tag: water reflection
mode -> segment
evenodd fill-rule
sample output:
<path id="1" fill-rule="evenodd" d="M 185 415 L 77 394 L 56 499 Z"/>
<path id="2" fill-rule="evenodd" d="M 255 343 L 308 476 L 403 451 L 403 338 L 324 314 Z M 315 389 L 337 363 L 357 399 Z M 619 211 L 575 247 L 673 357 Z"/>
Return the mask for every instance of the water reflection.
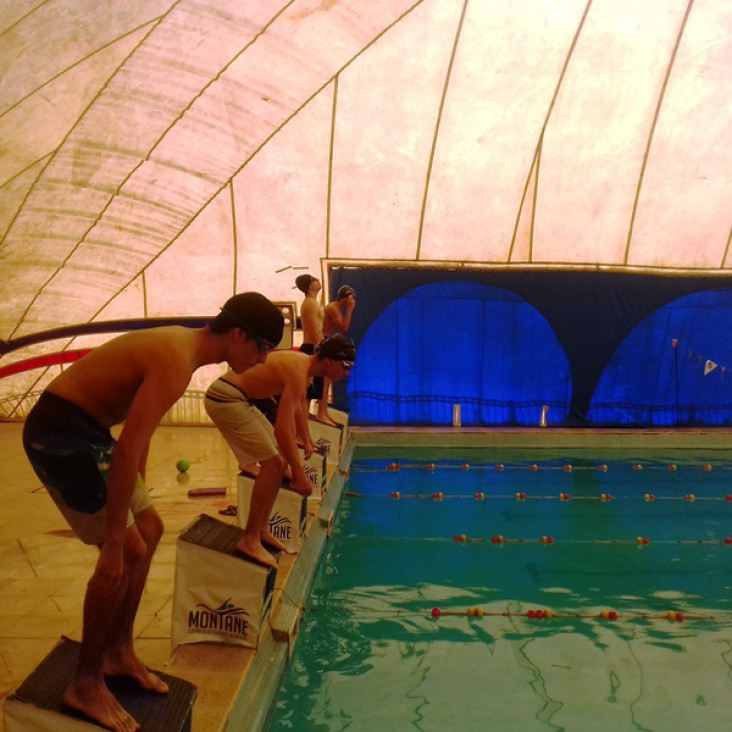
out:
<path id="1" fill-rule="evenodd" d="M 627 464 L 601 471 L 591 458 L 571 472 L 562 470 L 564 455 L 555 459 L 551 469 L 459 469 L 460 456 L 451 456 L 449 466 L 386 472 L 383 458 L 355 465 L 334 532 L 318 572 L 295 651 L 270 723 L 270 730 L 476 729 L 535 730 L 644 730 L 697 729 L 726 732 L 731 728 L 728 699 L 732 689 L 731 550 L 725 544 L 679 544 L 690 537 L 717 541 L 724 533 L 726 503 L 681 500 L 691 485 L 683 470 L 634 470 Z M 696 471 L 692 490 L 700 496 L 720 494 L 721 485 L 703 486 Z M 445 496 L 441 501 L 428 498 L 391 499 L 390 494 L 429 496 L 438 489 Z M 489 538 L 498 534 L 528 541 L 495 545 Z M 552 498 L 516 501 L 516 490 Z M 552 618 L 528 617 L 529 610 L 551 608 Z M 646 492 L 677 499 L 643 501 Z M 551 546 L 534 541 L 547 533 L 556 539 Z M 636 544 L 636 536 L 654 536 L 650 544 Z M 483 617 L 467 616 L 467 609 L 480 607 Z M 564 490 L 573 496 L 567 503 L 555 499 Z M 455 542 L 460 534 L 486 541 Z M 602 492 L 613 493 L 612 502 L 596 500 Z M 431 616 L 434 608 L 461 614 Z M 617 621 L 600 615 L 612 609 Z M 470 500 L 479 491 L 489 498 Z"/>

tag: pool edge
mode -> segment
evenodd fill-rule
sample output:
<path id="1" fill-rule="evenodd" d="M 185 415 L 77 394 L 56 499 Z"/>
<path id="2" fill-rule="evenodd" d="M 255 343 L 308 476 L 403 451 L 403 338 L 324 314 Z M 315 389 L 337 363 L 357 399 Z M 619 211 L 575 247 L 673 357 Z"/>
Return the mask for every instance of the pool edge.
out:
<path id="1" fill-rule="evenodd" d="M 297 638 L 299 625 L 318 565 L 331 531 L 334 514 L 339 504 L 356 442 L 355 438 L 350 433 L 337 467 L 328 485 L 328 490 L 310 526 L 302 548 L 284 587 L 280 604 L 266 631 L 262 634 L 253 663 L 242 683 L 236 698 L 231 707 L 226 721 L 222 728 L 226 732 L 259 732 L 264 729 Z"/>
<path id="2" fill-rule="evenodd" d="M 697 429 L 693 428 L 655 429 L 644 428 L 632 429 L 609 429 L 597 430 L 547 427 L 543 428 L 392 428 L 351 426 L 350 433 L 360 446 L 383 447 L 396 445 L 422 447 L 531 447 L 554 448 L 635 448 L 639 449 L 658 448 L 674 449 L 681 448 L 729 449 L 732 445 L 732 432 L 726 428 Z"/>

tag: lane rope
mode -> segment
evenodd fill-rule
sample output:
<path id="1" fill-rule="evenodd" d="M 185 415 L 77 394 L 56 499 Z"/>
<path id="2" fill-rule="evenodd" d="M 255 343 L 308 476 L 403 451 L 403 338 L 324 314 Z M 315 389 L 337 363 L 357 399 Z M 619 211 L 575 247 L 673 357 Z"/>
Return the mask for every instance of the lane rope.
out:
<path id="1" fill-rule="evenodd" d="M 510 544 L 575 545 L 617 545 L 633 545 L 644 547 L 652 545 L 667 546 L 699 546 L 724 545 L 732 547 L 732 535 L 721 538 L 693 539 L 652 539 L 647 536 L 638 536 L 634 538 L 590 539 L 557 539 L 553 536 L 547 535 L 525 538 L 496 535 L 489 537 L 471 537 L 464 534 L 455 535 L 451 538 L 443 536 L 374 536 L 350 534 L 342 536 L 344 540 L 351 541 L 408 542 L 478 544 L 506 545 Z"/>
<path id="2" fill-rule="evenodd" d="M 350 472 L 381 472 L 385 470 L 391 472 L 397 472 L 403 470 L 426 470 L 431 472 L 446 470 L 491 470 L 500 472 L 526 470 L 533 472 L 540 471 L 561 471 L 565 472 L 582 471 L 592 471 L 609 472 L 612 466 L 604 462 L 593 466 L 589 465 L 576 465 L 569 463 L 558 465 L 542 465 L 538 463 L 521 464 L 487 463 L 475 463 L 447 464 L 431 462 L 423 463 L 402 463 L 394 461 L 382 466 L 368 466 L 356 464 L 351 465 Z M 635 463 L 631 464 L 623 463 L 614 465 L 613 470 L 630 466 L 633 471 L 639 472 L 645 470 L 662 470 L 674 472 L 680 469 L 692 468 L 706 472 L 710 472 L 715 468 L 711 463 L 678 465 L 673 463 L 662 464 Z M 732 470 L 732 465 L 717 465 L 720 470 Z"/>
<path id="3" fill-rule="evenodd" d="M 572 613 L 556 613 L 548 608 L 531 609 L 525 612 L 498 611 L 489 611 L 479 607 L 472 607 L 465 610 L 443 610 L 438 607 L 433 607 L 430 613 L 431 617 L 436 619 L 449 616 L 481 618 L 488 617 L 524 617 L 532 619 L 573 618 L 610 620 L 615 621 L 622 619 L 627 620 L 657 620 L 664 619 L 670 622 L 682 622 L 686 620 L 705 621 L 716 620 L 720 619 L 712 615 L 689 615 L 678 611 L 670 610 L 660 614 L 643 613 L 633 614 L 621 614 L 614 610 L 604 610 L 594 614 Z"/>
<path id="4" fill-rule="evenodd" d="M 690 503 L 698 501 L 732 502 L 732 494 L 727 494 L 723 496 L 700 496 L 690 493 L 679 496 L 666 495 L 661 497 L 651 493 L 645 493 L 641 496 L 619 496 L 604 492 L 597 495 L 579 495 L 562 492 L 555 494 L 532 494 L 524 492 L 516 492 L 512 494 L 494 494 L 482 492 L 478 492 L 471 494 L 451 494 L 438 491 L 430 493 L 403 493 L 399 491 L 393 491 L 388 494 L 384 493 L 366 493 L 354 491 L 344 491 L 342 496 L 353 498 L 389 498 L 397 500 L 406 499 L 441 501 L 455 499 L 485 500 L 490 499 L 513 499 L 517 501 L 538 500 L 558 500 L 563 502 L 576 501 L 592 501 L 609 502 L 619 500 L 642 500 L 646 502 L 663 501 L 684 501 Z"/>

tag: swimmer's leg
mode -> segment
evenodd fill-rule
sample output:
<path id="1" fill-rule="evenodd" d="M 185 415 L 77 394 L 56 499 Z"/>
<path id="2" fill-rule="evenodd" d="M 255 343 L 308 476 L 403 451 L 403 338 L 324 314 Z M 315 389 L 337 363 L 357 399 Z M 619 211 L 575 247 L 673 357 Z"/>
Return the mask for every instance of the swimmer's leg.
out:
<path id="1" fill-rule="evenodd" d="M 104 660 L 104 671 L 109 676 L 131 676 L 142 688 L 164 694 L 168 692 L 168 685 L 155 674 L 149 671 L 135 653 L 133 646 L 133 629 L 142 594 L 147 580 L 152 559 L 164 529 L 162 521 L 153 506 L 149 506 L 135 515 L 135 527 L 144 543 L 145 549 L 143 554 L 130 563 L 128 584 L 127 589 L 119 605 Z"/>
<path id="2" fill-rule="evenodd" d="M 263 545 L 263 538 L 267 538 L 271 535 L 269 531 L 269 520 L 276 497 L 282 481 L 284 470 L 284 459 L 278 454 L 261 462 L 260 471 L 253 485 L 248 517 L 243 536 L 239 539 L 236 549 L 262 565 L 277 568 L 277 563 L 274 557 Z"/>

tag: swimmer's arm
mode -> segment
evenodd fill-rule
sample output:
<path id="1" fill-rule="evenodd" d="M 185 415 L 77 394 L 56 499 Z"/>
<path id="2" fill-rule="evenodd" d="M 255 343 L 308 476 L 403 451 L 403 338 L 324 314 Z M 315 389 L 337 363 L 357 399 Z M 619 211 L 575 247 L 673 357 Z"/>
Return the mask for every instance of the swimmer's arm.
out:
<path id="1" fill-rule="evenodd" d="M 149 450 L 149 442 L 145 447 L 142 455 L 141 456 L 140 463 L 138 468 L 138 472 L 143 481 L 146 479 L 146 468 Z"/>
<path id="2" fill-rule="evenodd" d="M 295 419 L 297 434 L 304 447 L 305 455 L 305 460 L 308 460 L 315 451 L 316 447 L 313 442 L 309 429 L 308 408 L 309 402 L 305 394 L 300 401 L 295 412 Z"/>
<path id="3" fill-rule="evenodd" d="M 355 307 L 355 296 L 351 294 L 348 296 L 345 313 L 341 318 L 341 323 L 340 328 L 343 332 L 347 332 L 350 326 L 351 322 L 352 314 Z"/>
<path id="4" fill-rule="evenodd" d="M 146 374 L 133 399 L 113 453 L 108 485 L 107 508 L 107 541 L 119 546 L 124 540 L 128 513 L 138 474 L 145 465 L 152 435 L 163 416 L 184 391 L 188 381 L 175 375 L 175 370 L 161 367 Z"/>
<path id="5" fill-rule="evenodd" d="M 311 486 L 301 463 L 297 447 L 296 434 L 298 415 L 301 411 L 300 404 L 305 398 L 305 392 L 304 383 L 300 383 L 300 379 L 291 377 L 285 385 L 278 408 L 277 416 L 274 428 L 276 440 L 283 455 L 290 465 L 294 481 L 303 488 Z"/>
<path id="6" fill-rule="evenodd" d="M 355 306 L 355 299 L 352 306 L 349 304 L 346 309 L 345 316 L 341 311 L 337 303 L 332 303 L 327 306 L 327 316 L 329 321 L 329 326 L 326 330 L 332 335 L 335 330 L 346 332 L 350 326 L 353 307 Z"/>

